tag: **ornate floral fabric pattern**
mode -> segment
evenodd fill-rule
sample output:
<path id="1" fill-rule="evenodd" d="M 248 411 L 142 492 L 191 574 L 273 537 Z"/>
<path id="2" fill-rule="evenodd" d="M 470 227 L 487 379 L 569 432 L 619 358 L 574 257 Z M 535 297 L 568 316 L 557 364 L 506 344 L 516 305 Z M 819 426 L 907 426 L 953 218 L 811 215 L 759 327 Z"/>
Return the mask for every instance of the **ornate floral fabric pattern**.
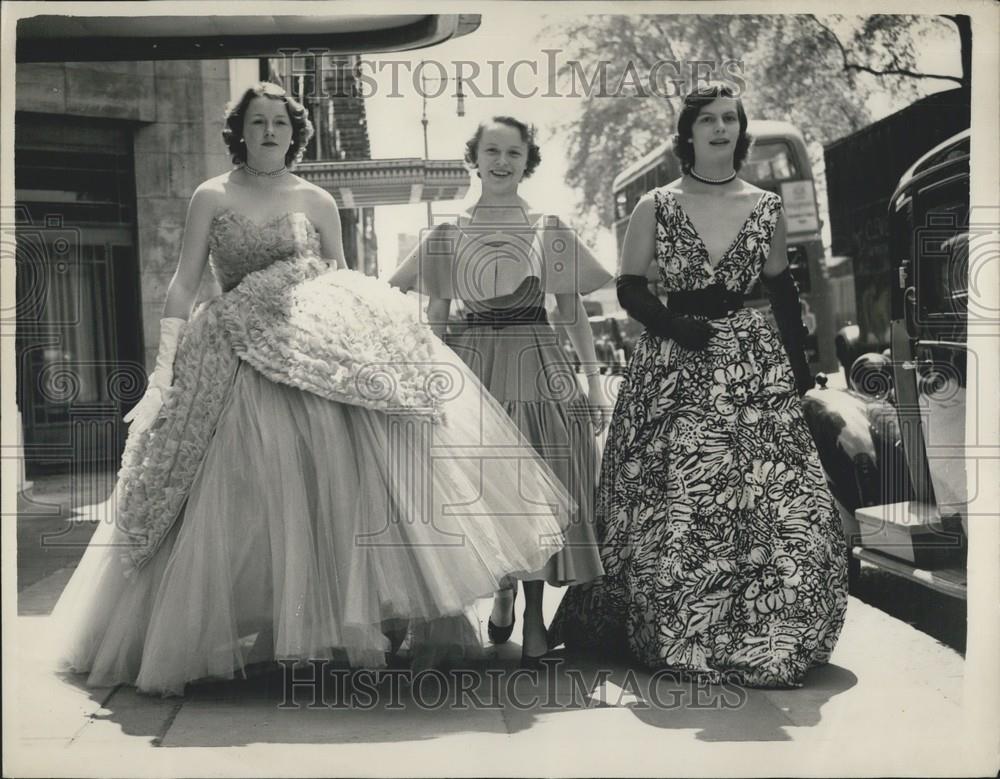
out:
<path id="1" fill-rule="evenodd" d="M 569 590 L 550 631 L 550 642 L 571 647 L 625 647 L 649 667 L 668 667 L 718 680 L 724 676 L 754 686 L 799 686 L 807 668 L 827 661 L 842 628 L 847 600 L 845 543 L 840 521 L 803 416 L 791 369 L 778 335 L 762 313 L 746 307 L 725 318 L 709 320 L 714 335 L 705 351 L 692 351 L 646 332 L 640 337 L 619 394 L 603 460 L 597 512 L 605 580 Z M 657 219 L 656 256 L 660 280 L 668 290 L 700 289 L 719 282 L 734 291 L 747 292 L 762 270 L 781 208 L 780 197 L 765 192 L 730 246 L 714 267 L 690 219 L 668 190 L 654 192 Z"/>

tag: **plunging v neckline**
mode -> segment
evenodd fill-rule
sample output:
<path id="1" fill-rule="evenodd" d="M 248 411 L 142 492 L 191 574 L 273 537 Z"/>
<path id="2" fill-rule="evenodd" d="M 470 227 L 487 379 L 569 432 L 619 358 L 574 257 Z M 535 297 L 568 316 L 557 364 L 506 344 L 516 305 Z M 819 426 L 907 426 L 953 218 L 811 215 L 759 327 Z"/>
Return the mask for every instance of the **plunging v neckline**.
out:
<path id="1" fill-rule="evenodd" d="M 714 262 L 706 244 L 690 216 L 674 193 L 668 191 L 676 206 L 684 218 L 698 242 L 702 250 L 704 262 L 708 265 L 710 271 L 714 273 L 734 249 L 737 245 L 751 219 L 757 211 L 767 195 L 766 191 L 762 193 L 746 217 L 732 240 L 716 262 Z"/>

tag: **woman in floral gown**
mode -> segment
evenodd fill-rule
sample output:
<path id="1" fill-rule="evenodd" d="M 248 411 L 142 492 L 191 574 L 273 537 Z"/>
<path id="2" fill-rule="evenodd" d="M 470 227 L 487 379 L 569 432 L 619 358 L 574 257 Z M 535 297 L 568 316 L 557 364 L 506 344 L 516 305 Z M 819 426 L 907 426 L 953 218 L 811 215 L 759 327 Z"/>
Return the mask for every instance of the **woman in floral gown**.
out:
<path id="1" fill-rule="evenodd" d="M 517 193 L 521 182 L 532 174 L 542 158 L 531 127 L 513 117 L 499 116 L 482 123 L 466 146 L 466 161 L 482 180 L 482 195 L 469 211 L 435 226 L 389 281 L 405 290 L 416 288 L 430 296 L 427 311 L 432 324 L 443 336 L 453 300 L 463 302 L 468 311 L 464 329 L 449 342 L 563 481 L 579 508 L 566 532 L 566 546 L 536 571 L 520 577 L 524 592 L 522 665 L 537 668 L 548 646 L 542 607 L 544 583 L 559 587 L 592 580 L 602 574 L 592 523 L 597 464 L 595 436 L 608 411 L 601 377 L 597 367 L 593 335 L 580 296 L 611 281 L 611 277 L 571 229 L 557 217 L 537 211 Z M 497 593 L 488 627 L 491 640 L 499 644 L 509 639 L 514 626 L 516 582 Z M 564 328 L 589 378 L 587 395 L 578 386 L 575 372 L 563 352 L 553 324 Z M 555 296 L 555 312 L 551 320 L 544 307 L 546 293 Z"/>
<path id="2" fill-rule="evenodd" d="M 381 667 L 408 627 L 416 662 L 431 663 L 443 653 L 477 649 L 480 637 L 465 615 L 477 599 L 491 595 L 505 577 L 535 570 L 561 548 L 573 503 L 556 478 L 466 366 L 421 322 L 415 304 L 383 283 L 345 269 L 338 213 L 331 195 L 288 172 L 309 139 L 311 129 L 304 108 L 272 84 L 250 88 L 228 115 L 224 135 L 238 167 L 199 186 L 189 208 L 178 269 L 168 290 L 157 362 L 146 395 L 126 418 L 131 425 L 116 493 L 116 521 L 99 528 L 54 611 L 62 667 L 87 674 L 90 685 L 135 684 L 141 691 L 179 695 L 191 680 L 240 677 L 254 660 L 333 659 L 355 666 Z M 224 292 L 189 315 L 207 260 Z"/>
<path id="3" fill-rule="evenodd" d="M 620 301 L 632 317 L 645 324 L 619 393 L 602 465 L 597 512 L 605 579 L 569 590 L 550 629 L 550 641 L 572 648 L 627 649 L 647 666 L 759 686 L 798 686 L 809 667 L 828 661 L 843 624 L 846 605 L 846 551 L 841 525 L 802 413 L 800 397 L 810 385 L 797 292 L 786 261 L 785 226 L 780 197 L 735 178 L 750 146 L 743 104 L 725 87 L 709 86 L 686 97 L 674 142 L 684 177 L 646 195 L 635 208 L 625 241 L 618 284 Z M 763 275 L 780 335 L 761 312 L 742 305 L 742 297 Z M 646 276 L 651 264 L 669 295 L 666 306 L 648 290 Z"/>

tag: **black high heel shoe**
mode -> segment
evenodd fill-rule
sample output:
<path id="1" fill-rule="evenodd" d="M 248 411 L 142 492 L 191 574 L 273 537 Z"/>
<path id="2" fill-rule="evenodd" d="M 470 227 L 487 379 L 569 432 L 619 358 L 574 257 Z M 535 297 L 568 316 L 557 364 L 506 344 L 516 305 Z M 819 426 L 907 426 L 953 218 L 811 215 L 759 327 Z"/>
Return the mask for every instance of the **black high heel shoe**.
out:
<path id="1" fill-rule="evenodd" d="M 538 671 L 546 670 L 547 666 L 542 661 L 549 656 L 548 651 L 539 656 L 528 655 L 522 650 L 520 665 L 522 669 Z"/>
<path id="2" fill-rule="evenodd" d="M 522 645 L 522 652 L 520 662 L 520 668 L 524 669 L 538 671 L 545 670 L 548 668 L 542 661 L 549 656 L 550 649 L 548 649 L 540 655 L 535 656 L 527 654 Z"/>
<path id="3" fill-rule="evenodd" d="M 512 617 L 511 624 L 507 626 L 498 626 L 493 623 L 491 617 L 488 621 L 488 634 L 490 641 L 494 644 L 502 644 L 507 642 L 511 636 L 516 622 L 516 600 L 518 590 L 516 586 L 513 588 L 512 611 Z"/>

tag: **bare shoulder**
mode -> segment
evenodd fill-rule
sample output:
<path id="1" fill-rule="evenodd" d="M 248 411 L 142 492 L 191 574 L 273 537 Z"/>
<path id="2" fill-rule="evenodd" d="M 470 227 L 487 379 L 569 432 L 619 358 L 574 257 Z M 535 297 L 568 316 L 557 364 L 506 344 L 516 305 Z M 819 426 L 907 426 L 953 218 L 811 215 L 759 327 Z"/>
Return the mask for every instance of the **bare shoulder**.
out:
<path id="1" fill-rule="evenodd" d="M 226 199 L 229 185 L 231 172 L 228 172 L 202 182 L 195 190 L 190 201 L 191 212 L 212 215 L 221 208 Z"/>
<path id="2" fill-rule="evenodd" d="M 322 208 L 338 208 L 336 201 L 332 194 L 326 190 L 298 176 L 294 176 L 293 183 L 292 192 L 296 197 L 300 198 L 304 204 L 312 205 Z"/>
<path id="3" fill-rule="evenodd" d="M 641 218 L 652 217 L 660 206 L 663 201 L 664 195 L 668 194 L 675 197 L 683 191 L 678 186 L 680 179 L 648 191 L 638 199 L 633 210 L 633 215 L 637 215 Z"/>
<path id="4" fill-rule="evenodd" d="M 759 199 L 763 196 L 767 195 L 780 200 L 780 196 L 753 184 L 743 179 L 738 179 L 741 183 L 741 188 L 735 192 L 738 195 L 755 200 Z"/>
<path id="5" fill-rule="evenodd" d="M 652 190 L 646 193 L 637 201 L 630 218 L 639 221 L 653 221 L 657 208 L 657 193 L 667 188 L 664 187 L 657 190 Z"/>
<path id="6" fill-rule="evenodd" d="M 753 194 L 760 195 L 767 191 L 759 187 L 743 178 L 738 176 L 736 180 L 740 185 L 740 189 L 737 192 L 748 195 Z"/>
<path id="7" fill-rule="evenodd" d="M 228 171 L 202 182 L 196 189 L 194 194 L 203 193 L 214 193 L 222 196 L 232 184 L 232 177 L 233 171 Z"/>
<path id="8" fill-rule="evenodd" d="M 680 177 L 666 184 L 659 188 L 659 191 L 666 191 L 672 194 L 683 194 L 683 177 Z M 654 190 L 646 194 L 651 197 L 653 193 L 658 190 Z"/>

